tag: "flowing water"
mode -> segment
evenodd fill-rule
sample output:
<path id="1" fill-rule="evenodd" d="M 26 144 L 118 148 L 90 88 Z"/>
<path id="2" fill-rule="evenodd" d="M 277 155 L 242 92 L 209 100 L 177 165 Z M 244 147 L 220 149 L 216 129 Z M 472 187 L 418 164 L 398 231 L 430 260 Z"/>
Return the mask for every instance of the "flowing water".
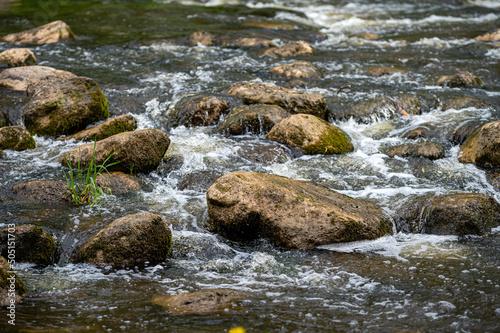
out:
<path id="1" fill-rule="evenodd" d="M 206 189 L 218 176 L 237 170 L 258 171 L 318 182 L 344 194 L 377 202 L 390 214 L 415 195 L 466 192 L 485 193 L 500 200 L 500 193 L 489 182 L 486 173 L 472 165 L 460 164 L 457 159 L 458 145 L 449 141 L 449 134 L 462 125 L 484 123 L 500 119 L 500 47 L 474 41 L 474 37 L 500 26 L 500 4 L 496 1 L 440 1 L 296 0 L 256 1 L 234 0 L 185 1 L 168 0 L 152 2 L 134 1 L 74 1 L 70 2 L 4 1 L 0 3 L 0 35 L 24 30 L 58 19 L 66 21 L 78 36 L 78 41 L 31 47 L 41 64 L 95 79 L 107 96 L 112 116 L 129 113 L 138 119 L 140 128 L 165 129 L 183 162 L 175 166 L 163 164 L 154 173 L 138 175 L 144 189 L 126 196 L 107 196 L 100 207 L 69 207 L 16 204 L 0 200 L 0 224 L 39 224 L 56 236 L 60 251 L 56 264 L 43 269 L 22 263 L 15 268 L 31 293 L 17 308 L 16 327 L 7 324 L 6 310 L 0 310 L 0 331 L 47 332 L 105 331 L 114 332 L 224 332 L 232 326 L 242 325 L 250 332 L 500 332 L 500 228 L 485 237 L 467 237 L 397 234 L 372 241 L 324 246 L 311 251 L 282 251 L 263 240 L 250 243 L 233 243 L 206 231 Z M 325 74 L 321 80 L 307 80 L 299 90 L 324 94 L 330 111 L 340 110 L 376 97 L 396 97 L 402 94 L 426 96 L 434 101 L 423 114 L 410 117 L 381 112 L 365 119 L 332 116 L 330 120 L 352 136 L 355 152 L 337 156 L 309 156 L 278 163 L 255 163 L 240 152 L 271 144 L 258 136 L 226 137 L 212 134 L 213 127 L 169 128 L 165 119 L 170 104 L 177 98 L 189 93 L 223 94 L 233 82 L 248 81 L 285 85 L 287 81 L 267 73 L 273 65 L 287 63 L 292 60 L 266 57 L 257 50 L 223 46 L 186 46 L 187 37 L 197 30 L 207 30 L 219 37 L 265 36 L 280 45 L 289 40 L 308 40 L 316 50 L 315 55 L 296 58 L 314 63 Z M 161 214 L 173 230 L 173 252 L 165 263 L 140 270 L 116 270 L 71 262 L 71 253 L 102 228 L 119 217 L 144 210 Z M 36 137 L 37 149 L 23 152 L 5 151 L 0 163 L 0 195 L 16 183 L 33 180 L 65 180 L 59 162 L 64 152 L 79 144 Z M 155 295 L 197 291 L 209 288 L 227 288 L 249 292 L 252 296 L 239 307 L 216 315 L 173 316 L 150 302 Z M 435 126 L 436 140 L 446 143 L 446 157 L 435 161 L 410 158 L 389 158 L 380 152 L 381 147 L 410 142 L 401 135 L 423 124 Z M 436 86 L 437 77 L 467 70 L 484 79 L 482 88 L 453 89 Z M 0 91 L 0 106 L 9 112 L 12 123 L 20 123 L 19 111 L 28 98 L 22 94 Z M 442 110 L 442 102 L 460 95 L 479 99 L 489 106 Z M 377 77 L 365 74 L 368 67 L 377 65 L 402 66 L 409 72 Z M 294 30 L 267 29 L 246 27 L 241 23 L 259 21 L 290 22 Z M 360 33 L 375 33 L 381 38 L 371 41 L 359 37 Z M 347 85 L 352 87 L 337 94 L 338 87 Z M 0 52 L 11 47 L 0 42 Z"/>

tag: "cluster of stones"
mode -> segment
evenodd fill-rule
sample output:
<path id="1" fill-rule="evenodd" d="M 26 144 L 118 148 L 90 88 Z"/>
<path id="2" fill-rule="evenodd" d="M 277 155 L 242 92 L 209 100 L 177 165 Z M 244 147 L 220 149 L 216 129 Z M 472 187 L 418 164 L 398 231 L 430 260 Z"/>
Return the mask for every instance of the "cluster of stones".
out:
<path id="1" fill-rule="evenodd" d="M 218 177 L 207 190 L 208 228 L 228 239 L 240 241 L 264 238 L 285 249 L 309 249 L 329 243 L 375 239 L 391 233 L 395 224 L 398 231 L 464 235 L 469 234 L 483 235 L 500 224 L 500 205 L 494 198 L 481 194 L 452 194 L 444 196 L 415 198 L 392 217 L 374 202 L 352 198 L 310 181 L 300 181 L 263 173 L 237 171 Z M 178 162 L 165 132 L 155 129 L 136 130 L 137 122 L 131 115 L 123 115 L 110 119 L 106 98 L 94 80 L 44 66 L 34 66 L 37 58 L 26 49 L 13 49 L 0 54 L 0 62 L 15 67 L 6 69 L 0 75 L 0 88 L 27 92 L 30 99 L 21 112 L 25 127 L 8 126 L 9 118 L 0 112 L 0 148 L 18 150 L 35 148 L 34 134 L 63 140 L 90 141 L 68 151 L 61 160 L 62 165 L 79 163 L 84 168 L 89 164 L 95 149 L 95 162 L 101 164 L 109 157 L 111 175 L 97 180 L 116 194 L 138 191 L 141 186 L 130 173 L 149 172 L 156 169 L 163 159 L 168 166 Z M 337 118 L 369 115 L 386 109 L 395 114 L 421 114 L 432 107 L 428 99 L 406 95 L 372 100 L 337 115 L 328 114 L 324 96 L 262 83 L 239 82 L 232 85 L 224 95 L 188 95 L 176 101 L 168 108 L 167 121 L 170 126 L 212 126 L 214 133 L 227 136 L 247 134 L 257 135 L 275 143 L 272 149 L 291 158 L 303 155 L 325 155 L 350 153 L 355 149 L 351 139 L 343 130 L 327 121 L 328 117 Z M 119 268 L 141 267 L 164 262 L 172 249 L 172 233 L 161 215 L 146 212 L 120 217 L 86 241 L 74 256 L 75 261 Z M 500 120 L 477 128 L 471 128 L 461 135 L 459 161 L 487 169 L 500 168 Z M 222 311 L 235 302 L 250 297 L 242 292 L 215 289 L 180 295 L 158 296 L 152 301 L 174 314 L 206 313 Z M 25 225 L 14 228 L 19 242 L 19 260 L 44 265 L 53 263 L 56 247 L 51 235 L 38 226 Z M 11 190 L 12 198 L 16 201 L 59 204 L 72 204 L 67 185 L 57 181 L 35 181 L 15 185 Z M 268 48 L 261 54 L 271 57 L 287 57 L 311 54 L 315 51 L 306 41 L 294 41 L 278 47 L 270 40 L 259 38 L 241 38 L 232 44 L 241 47 Z M 6 36 L 1 39 L 13 43 L 48 43 L 75 37 L 63 22 L 55 22 L 28 32 Z M 388 148 L 384 152 L 390 157 L 398 156 L 436 159 L 444 157 L 445 148 L 440 142 L 420 142 L 416 144 Z M 279 65 L 270 69 L 270 74 L 295 79 L 320 79 L 323 73 L 310 62 L 299 61 Z M 439 84 L 451 87 L 478 86 L 483 82 L 467 71 L 439 79 Z M 208 46 L 224 42 L 207 32 L 196 32 L 188 38 L 190 44 Z M 377 76 L 404 73 L 406 69 L 391 67 L 369 68 L 368 73 Z M 407 139 L 430 138 L 433 129 L 424 126 L 404 135 Z M 246 26 L 277 29 L 294 29 L 293 25 L 245 21 Z M 0 258 L 0 289 L 4 292 L 4 275 L 8 268 L 5 259 Z M 20 288 L 19 300 L 26 295 L 26 289 Z M 3 256 L 6 248 L 1 240 L 0 251 Z M 0 239 L 4 239 L 7 231 L 2 230 Z M 97 121 L 102 123 L 85 130 Z M 56 28 L 57 36 L 49 33 Z"/>

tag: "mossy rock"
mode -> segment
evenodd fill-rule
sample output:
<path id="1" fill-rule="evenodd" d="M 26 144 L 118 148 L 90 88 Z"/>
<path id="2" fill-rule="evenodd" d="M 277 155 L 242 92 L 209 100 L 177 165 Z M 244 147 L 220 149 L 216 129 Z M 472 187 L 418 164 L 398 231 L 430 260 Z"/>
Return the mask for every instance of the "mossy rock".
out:
<path id="1" fill-rule="evenodd" d="M 132 131 L 137 128 L 137 121 L 132 115 L 126 114 L 108 120 L 98 125 L 82 131 L 75 133 L 75 134 L 58 139 L 59 140 L 68 140 L 72 139 L 78 141 L 98 141 L 112 136 L 123 132 Z"/>
<path id="2" fill-rule="evenodd" d="M 72 134 L 85 128 L 92 123 L 105 119 L 109 117 L 109 112 L 107 100 L 102 92 L 94 81 L 88 78 L 80 77 L 67 79 L 47 78 L 32 88 L 30 100 L 23 109 L 23 118 L 27 129 L 33 134 L 52 137 L 62 135 Z"/>
<path id="3" fill-rule="evenodd" d="M 143 212 L 144 213 L 131 214 L 116 220 L 104 228 L 87 242 L 79 251 L 77 257 L 78 261 L 90 263 L 97 265 L 104 266 L 110 265 L 116 268 L 132 268 L 136 266 L 143 267 L 148 263 L 150 265 L 155 265 L 164 261 L 167 257 L 171 249 L 172 243 L 172 234 L 168 226 L 159 215 Z"/>
<path id="4" fill-rule="evenodd" d="M 489 169 L 496 168 L 500 168 L 500 120 L 486 124 L 476 129 L 465 141 L 461 146 L 458 154 L 460 163 L 473 163 L 480 167 Z"/>
<path id="5" fill-rule="evenodd" d="M 17 126 L 9 126 L 0 128 L 0 148 L 5 149 L 9 149 L 19 151 L 30 149 L 34 149 L 36 146 L 35 140 L 31 135 L 25 128 Z"/>
<path id="6" fill-rule="evenodd" d="M 0 255 L 0 305 L 2 307 L 20 303 L 22 299 L 28 295 L 28 291 L 24 284 L 17 276 L 12 270 L 8 260 Z M 10 289 L 14 289 L 14 297 L 10 294 L 12 293 Z"/>
<path id="7" fill-rule="evenodd" d="M 53 238 L 50 233 L 38 226 L 32 225 L 23 225 L 19 226 L 16 226 L 14 232 L 8 228 L 0 230 L 0 254 L 6 258 L 8 253 L 7 243 L 9 234 L 13 234 L 15 236 L 16 248 L 16 262 L 23 262 L 34 263 L 38 265 L 49 265 L 53 263 L 56 246 Z"/>
<path id="8" fill-rule="evenodd" d="M 391 147 L 381 150 L 387 155 L 392 158 L 396 156 L 403 157 L 419 157 L 426 158 L 430 160 L 434 160 L 442 158 L 445 156 L 445 148 L 443 144 L 436 142 L 421 142 L 414 144 L 404 144 Z"/>
<path id="9" fill-rule="evenodd" d="M 298 114 L 285 119 L 273 127 L 266 137 L 266 139 L 284 144 L 298 154 L 312 155 L 321 154 L 326 155 L 352 152 L 354 148 L 348 135 L 339 128 L 318 117 L 310 115 Z"/>

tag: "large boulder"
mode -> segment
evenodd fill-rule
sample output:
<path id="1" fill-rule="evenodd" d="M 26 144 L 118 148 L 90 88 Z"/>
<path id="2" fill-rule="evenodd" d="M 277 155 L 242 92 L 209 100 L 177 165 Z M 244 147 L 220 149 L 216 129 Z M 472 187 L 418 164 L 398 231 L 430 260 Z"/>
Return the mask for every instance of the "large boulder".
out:
<path id="1" fill-rule="evenodd" d="M 483 194 L 465 194 L 455 194 L 440 196 L 429 195 L 416 198 L 403 205 L 397 213 L 395 218 L 398 231 L 418 233 L 445 235 L 483 235 L 491 231 L 491 229 L 500 225 L 500 205 L 493 197 Z"/>
<path id="2" fill-rule="evenodd" d="M 120 195 L 134 192 L 140 190 L 141 188 L 140 184 L 136 177 L 121 172 L 113 171 L 108 173 L 103 173 L 96 178 L 96 185 L 104 188 L 104 192 L 108 193 L 115 195 Z"/>
<path id="3" fill-rule="evenodd" d="M 28 149 L 32 149 L 36 147 L 35 140 L 25 128 L 17 126 L 9 126 L 0 128 L 0 149 L 9 149 L 18 151 L 22 151 Z"/>
<path id="4" fill-rule="evenodd" d="M 303 113 L 308 114 L 312 114 L 324 119 L 326 118 L 326 102 L 324 96 L 319 94 L 311 94 L 266 84 L 246 82 L 239 82 L 232 85 L 228 91 L 228 95 L 235 96 L 241 98 L 245 104 L 259 104 L 257 103 L 276 105 L 281 107 L 287 111 L 293 114 Z"/>
<path id="5" fill-rule="evenodd" d="M 127 173 L 149 172 L 157 168 L 166 152 L 170 143 L 170 140 L 165 132 L 155 129 L 146 129 L 137 131 L 120 133 L 95 143 L 95 149 L 94 164 L 101 165 L 110 157 L 106 164 L 118 163 L 108 168 L 108 171 L 121 171 Z M 74 148 L 65 154 L 61 161 L 62 166 L 67 166 L 70 159 L 74 169 L 80 162 L 80 166 L 85 169 L 90 165 L 94 150 L 94 143 L 89 143 Z"/>
<path id="6" fill-rule="evenodd" d="M 264 53 L 264 55 L 275 57 L 287 57 L 305 55 L 310 55 L 314 54 L 314 50 L 311 45 L 307 42 L 303 41 L 295 41 L 278 47 L 274 47 L 267 49 Z"/>
<path id="7" fill-rule="evenodd" d="M 15 256 L 16 262 L 25 262 L 34 263 L 38 265 L 48 265 L 53 263 L 56 245 L 52 236 L 50 233 L 38 226 L 32 225 L 21 225 L 14 228 L 5 228 L 0 231 L 0 254 L 5 257 L 8 257 L 8 240 L 15 240 Z"/>
<path id="8" fill-rule="evenodd" d="M 449 76 L 443 76 L 439 78 L 437 83 L 442 86 L 447 86 L 451 88 L 462 87 L 477 87 L 482 85 L 483 81 L 478 77 L 466 71 L 463 71 L 456 74 Z"/>
<path id="9" fill-rule="evenodd" d="M 500 41 L 500 28 L 497 28 L 499 29 L 487 33 L 476 37 L 474 39 L 478 41 Z"/>
<path id="10" fill-rule="evenodd" d="M 310 62 L 300 61 L 302 62 L 295 62 L 276 66 L 269 70 L 275 74 L 289 78 L 303 78 L 318 79 L 323 77 L 323 75 L 319 69 Z"/>
<path id="11" fill-rule="evenodd" d="M 172 236 L 171 231 L 167 225 L 159 215 L 147 212 L 143 212 L 125 216 L 114 221 L 100 231 L 88 241 L 80 250 L 77 255 L 79 261 L 105 266 L 110 265 L 116 268 L 132 268 L 136 266 L 143 267 L 147 264 L 151 265 L 155 265 L 164 261 L 167 257 L 170 251 L 172 244 Z"/>
<path id="12" fill-rule="evenodd" d="M 260 134 L 267 134 L 271 129 L 271 128 L 282 120 L 290 116 L 291 114 L 280 107 L 275 105 L 255 104 L 250 106 L 245 105 L 234 108 L 224 119 L 217 128 L 217 132 L 232 135 L 241 135 L 249 133 Z"/>
<path id="13" fill-rule="evenodd" d="M 22 32 L 18 33 L 10 34 L 0 38 L 0 41 L 5 42 L 12 43 L 35 44 L 39 45 L 44 44 L 54 43 L 58 42 L 62 40 L 67 40 L 76 39 L 75 35 L 70 28 L 65 22 L 61 21 L 55 21 L 39 27 Z"/>
<path id="14" fill-rule="evenodd" d="M 84 77 L 77 77 L 68 79 L 52 78 L 48 78 L 36 85 L 32 90 L 32 96 L 29 102 L 23 107 L 23 117 L 26 128 L 33 134 L 44 136 L 55 136 L 72 134 L 79 130 L 83 129 L 90 124 L 109 117 L 109 112 L 107 100 L 95 81 Z"/>
<path id="15" fill-rule="evenodd" d="M 392 158 L 396 156 L 403 157 L 421 157 L 433 160 L 439 159 L 445 157 L 445 148 L 443 144 L 436 142 L 421 142 L 414 144 L 404 144 L 395 146 L 384 150 L 385 154 Z"/>
<path id="16" fill-rule="evenodd" d="M 221 289 L 207 289 L 191 293 L 187 293 L 174 295 L 161 295 L 153 298 L 153 304 L 161 306 L 170 313 L 174 315 L 202 314 L 223 313 L 228 310 L 234 310 L 234 303 L 243 300 L 248 297 L 248 294 L 240 291 Z"/>
<path id="17" fill-rule="evenodd" d="M 169 107 L 167 115 L 167 120 L 170 126 L 184 126 L 189 127 L 213 125 L 217 123 L 222 115 L 229 113 L 232 108 L 241 104 L 236 98 L 227 96 L 208 96 L 202 95 L 190 94 L 181 97 L 173 102 Z"/>
<path id="18" fill-rule="evenodd" d="M 11 319 L 15 319 L 15 305 L 21 302 L 22 299 L 28 295 L 27 289 L 22 281 L 17 277 L 9 263 L 10 260 L 16 260 L 9 258 L 9 262 L 6 258 L 0 256 L 0 307 L 7 307 L 7 309 L 14 309 L 13 317 L 10 317 L 7 313 L 7 320 Z"/>
<path id="19" fill-rule="evenodd" d="M 378 205 L 362 200 L 349 197 L 312 182 L 295 180 L 279 176 L 253 172 L 237 171 L 219 178 L 208 190 L 207 195 L 209 222 L 209 229 L 231 240 L 250 240 L 264 238 L 281 247 L 288 249 L 310 249 L 320 245 L 369 239 L 375 239 L 390 233 L 392 228 L 391 220 Z"/>
<path id="20" fill-rule="evenodd" d="M 333 154 L 340 154 L 350 152 L 354 150 L 351 140 L 347 134 L 339 128 L 316 116 L 301 114 L 297 114 L 283 120 L 275 125 L 267 135 L 265 139 L 282 143 L 299 154 L 311 155 L 322 154 L 326 155 Z"/>
<path id="21" fill-rule="evenodd" d="M 35 65 L 37 62 L 36 58 L 33 52 L 27 48 L 16 48 L 12 49 L 0 52 L 0 65 L 5 65 L 13 67 L 22 66 Z"/>
<path id="22" fill-rule="evenodd" d="M 25 66 L 23 67 L 16 67 L 3 70 L 0 74 L 0 88 L 16 91 L 26 91 L 29 86 L 33 86 L 46 79 L 51 77 L 56 78 L 67 79 L 76 77 L 76 75 L 69 72 L 55 69 L 50 67 L 42 66 Z"/>
<path id="23" fill-rule="evenodd" d="M 488 123 L 480 127 L 469 136 L 461 146 L 458 154 L 460 163 L 472 163 L 484 168 L 496 168 L 500 167 L 500 120 L 494 122 Z"/>
<path id="24" fill-rule="evenodd" d="M 72 201 L 69 187 L 66 183 L 59 181 L 29 181 L 14 185 L 11 191 L 15 201 L 26 202 L 41 204 L 70 204 Z"/>
<path id="25" fill-rule="evenodd" d="M 98 141 L 123 132 L 130 131 L 134 131 L 137 127 L 137 121 L 132 115 L 126 114 L 108 120 L 98 125 L 82 131 L 76 133 L 59 139 L 57 140 L 68 140 L 72 139 L 78 141 Z"/>

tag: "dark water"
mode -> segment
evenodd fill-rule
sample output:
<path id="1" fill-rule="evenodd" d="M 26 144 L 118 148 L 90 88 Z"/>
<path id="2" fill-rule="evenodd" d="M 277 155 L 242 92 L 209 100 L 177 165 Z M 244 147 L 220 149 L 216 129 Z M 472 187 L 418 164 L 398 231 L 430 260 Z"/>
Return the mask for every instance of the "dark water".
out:
<path id="1" fill-rule="evenodd" d="M 0 309 L 0 331 L 115 331 L 222 332 L 233 326 L 242 325 L 250 332 L 500 332 L 500 240 L 498 227 L 490 236 L 459 239 L 455 237 L 398 234 L 375 241 L 328 246 L 312 251 L 282 251 L 263 241 L 250 244 L 232 243 L 206 231 L 206 187 L 215 177 L 237 170 L 259 171 L 319 182 L 345 194 L 378 202 L 390 213 L 412 196 L 428 193 L 475 192 L 488 194 L 500 200 L 500 193 L 488 182 L 486 173 L 474 166 L 457 163 L 458 146 L 447 141 L 447 134 L 469 121 L 480 124 L 500 119 L 500 49 L 494 45 L 476 42 L 472 38 L 500 26 L 500 7 L 496 1 L 308 1 L 166 1 L 60 2 L 28 1 L 0 2 L 0 36 L 59 19 L 68 23 L 79 38 L 73 42 L 30 47 L 42 64 L 96 79 L 108 99 L 112 115 L 131 113 L 139 120 L 139 128 L 158 128 L 168 132 L 174 151 L 185 159 L 176 170 L 164 165 L 149 175 L 138 174 L 144 190 L 127 196 L 107 196 L 101 207 L 50 207 L 0 202 L 0 223 L 39 224 L 56 236 L 60 251 L 59 264 L 41 269 L 22 263 L 17 270 L 31 293 L 17 308 L 16 327 L 8 326 L 5 311 Z M 262 137 L 226 137 L 212 134 L 212 128 L 168 128 L 165 116 L 174 99 L 189 93 L 222 94 L 236 81 L 268 82 L 283 86 L 289 81 L 267 73 L 270 68 L 293 60 L 262 56 L 260 50 L 235 48 L 228 41 L 254 36 L 271 38 L 280 45 L 288 40 L 307 40 L 315 47 L 315 55 L 295 58 L 312 62 L 325 73 L 322 80 L 307 80 L 302 90 L 324 94 L 334 122 L 352 136 L 356 152 L 340 156 L 313 156 L 267 165 L 246 160 L 237 152 L 251 145 L 269 145 Z M 71 263 L 71 253 L 96 232 L 120 216 L 141 211 L 159 212 L 173 228 L 174 249 L 166 263 L 141 270 L 118 271 Z M 0 194 L 18 182 L 33 180 L 64 180 L 59 161 L 64 152 L 78 144 L 36 137 L 37 148 L 27 152 L 5 151 L 0 164 Z M 215 315 L 173 316 L 151 303 L 153 296 L 195 291 L 209 288 L 226 288 L 246 291 L 252 295 L 241 308 Z M 445 158 L 439 160 L 389 159 L 378 148 L 410 141 L 400 138 L 407 131 L 431 122 L 448 149 Z M 382 96 L 394 98 L 403 94 L 426 96 L 430 108 L 416 117 L 400 117 L 388 110 L 357 120 L 342 118 L 352 106 Z M 437 77 L 467 70 L 484 79 L 482 88 L 452 89 L 436 86 Z M 0 104 L 16 124 L 26 96 L 0 90 Z M 442 111 L 442 104 L 459 95 L 483 100 L 483 107 Z M 187 46 L 188 35 L 197 30 L 207 30 L 217 36 L 219 46 Z M 402 66 L 408 73 L 377 77 L 365 74 L 369 66 Z M 293 23 L 293 31 L 245 27 L 242 22 L 265 21 Z M 375 33 L 381 37 L 375 41 L 357 37 L 358 33 Z M 352 88 L 336 94 L 338 87 L 350 84 Z M 0 42 L 0 52 L 11 47 Z"/>

